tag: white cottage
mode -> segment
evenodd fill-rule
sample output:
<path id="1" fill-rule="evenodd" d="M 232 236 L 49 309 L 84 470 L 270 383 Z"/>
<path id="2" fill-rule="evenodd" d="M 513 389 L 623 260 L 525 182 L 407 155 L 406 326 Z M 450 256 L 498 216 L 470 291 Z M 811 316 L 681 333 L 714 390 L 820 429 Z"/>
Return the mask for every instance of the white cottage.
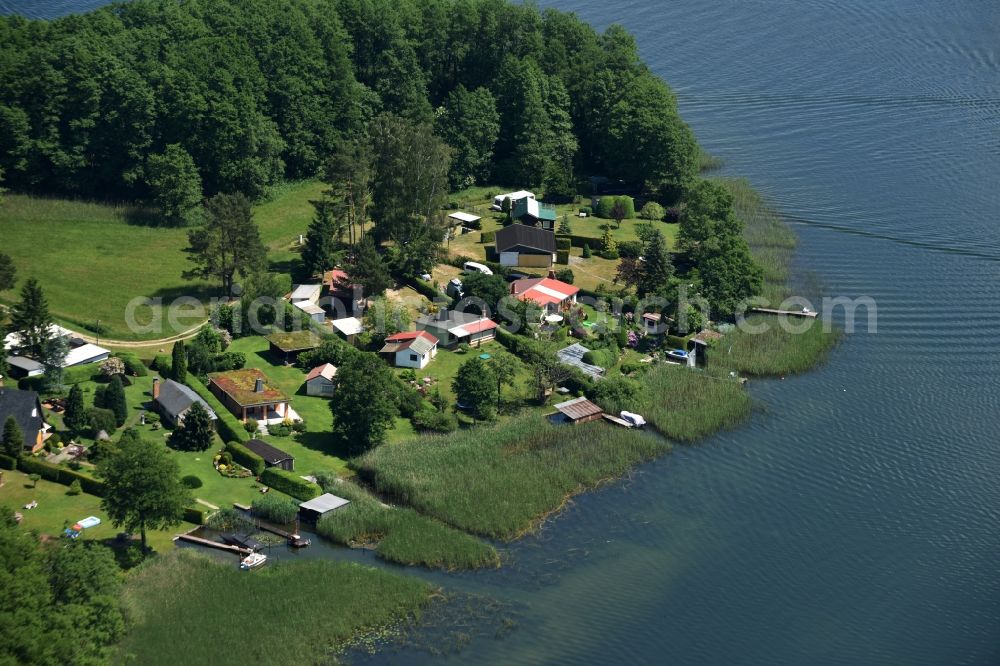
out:
<path id="1" fill-rule="evenodd" d="M 417 369 L 422 369 L 437 355 L 438 338 L 425 331 L 413 331 L 400 333 L 387 337 L 385 346 L 380 350 L 380 354 L 388 357 L 396 367 L 401 367 Z"/>

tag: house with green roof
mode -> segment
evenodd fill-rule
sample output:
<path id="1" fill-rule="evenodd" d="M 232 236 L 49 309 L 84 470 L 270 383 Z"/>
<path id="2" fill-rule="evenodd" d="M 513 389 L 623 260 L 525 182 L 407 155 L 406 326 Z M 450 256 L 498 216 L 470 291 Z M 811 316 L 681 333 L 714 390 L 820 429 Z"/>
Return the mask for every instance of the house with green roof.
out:
<path id="1" fill-rule="evenodd" d="M 261 371 L 255 368 L 245 368 L 233 371 L 212 373 L 208 375 L 210 390 L 228 410 L 244 422 L 253 419 L 266 425 L 278 424 L 287 419 L 294 421 L 301 420 L 297 413 L 291 408 L 289 397 Z"/>
<path id="2" fill-rule="evenodd" d="M 542 203 L 533 198 L 525 197 L 514 202 L 511 212 L 511 217 L 522 224 L 551 231 L 554 230 L 556 218 L 556 210 L 554 206 Z"/>

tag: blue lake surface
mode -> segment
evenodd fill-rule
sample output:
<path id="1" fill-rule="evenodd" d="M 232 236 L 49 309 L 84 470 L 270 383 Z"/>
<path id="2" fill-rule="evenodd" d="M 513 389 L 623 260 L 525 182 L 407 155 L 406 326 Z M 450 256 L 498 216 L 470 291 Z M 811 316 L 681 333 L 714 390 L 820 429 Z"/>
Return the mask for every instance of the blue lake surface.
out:
<path id="1" fill-rule="evenodd" d="M 492 574 L 426 576 L 449 588 L 485 594 L 511 603 L 518 626 L 502 639 L 477 635 L 457 654 L 436 656 L 410 649 L 379 654 L 373 662 L 788 664 L 1000 664 L 1000 288 L 1000 3 L 969 0 L 789 0 L 561 1 L 540 3 L 574 12 L 601 29 L 616 21 L 633 31 L 646 62 L 675 88 L 683 114 L 708 152 L 725 160 L 725 173 L 746 176 L 790 218 L 801 239 L 796 268 L 809 293 L 877 299 L 878 333 L 848 336 L 825 366 L 806 376 L 751 384 L 760 408 L 750 423 L 638 469 L 631 478 L 580 498 L 537 536 L 510 547 L 511 566 Z M 102 2 L 0 0 L 0 11 L 45 16 L 90 8 Z"/>

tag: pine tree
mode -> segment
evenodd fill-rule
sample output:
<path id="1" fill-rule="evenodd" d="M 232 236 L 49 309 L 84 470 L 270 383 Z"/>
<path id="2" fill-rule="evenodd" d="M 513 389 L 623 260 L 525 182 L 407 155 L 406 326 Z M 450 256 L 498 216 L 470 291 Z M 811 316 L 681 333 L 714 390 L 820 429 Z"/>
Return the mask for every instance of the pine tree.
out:
<path id="1" fill-rule="evenodd" d="M 600 255 L 607 259 L 613 259 L 618 257 L 618 252 L 617 243 L 612 236 L 610 229 L 606 229 L 601 240 L 601 244 Z"/>
<path id="2" fill-rule="evenodd" d="M 21 340 L 18 352 L 24 355 L 37 358 L 43 354 L 45 344 L 51 335 L 50 329 L 52 322 L 48 309 L 48 305 L 39 282 L 34 278 L 29 278 L 21 289 L 21 301 L 11 309 L 11 329 L 19 334 Z"/>
<path id="3" fill-rule="evenodd" d="M 585 243 L 582 250 L 582 258 L 587 259 L 592 258 L 592 252 L 589 246 L 589 243 Z"/>
<path id="4" fill-rule="evenodd" d="M 569 219 L 569 216 L 564 214 L 561 219 L 560 224 L 557 231 L 557 235 L 572 235 L 572 230 Z"/>
<path id="5" fill-rule="evenodd" d="M 370 237 L 366 237 L 359 245 L 356 263 L 348 268 L 347 272 L 351 283 L 362 285 L 365 298 L 371 298 L 383 294 L 388 287 L 392 284 L 387 265 L 377 251 Z"/>
<path id="6" fill-rule="evenodd" d="M 76 436 L 88 427 L 88 422 L 84 404 L 83 393 L 78 384 L 74 384 L 70 390 L 66 404 L 64 415 L 64 423 L 71 436 Z"/>
<path id="7" fill-rule="evenodd" d="M 115 414 L 116 424 L 120 427 L 126 422 L 128 415 L 128 408 L 121 377 L 120 375 L 115 375 L 109 383 L 105 393 L 105 398 L 106 408 L 111 410 Z"/>
<path id="8" fill-rule="evenodd" d="M 333 205 L 327 200 L 312 201 L 315 210 L 315 214 L 308 228 L 302 253 L 302 257 L 305 268 L 309 275 L 320 275 L 324 272 L 333 268 L 336 262 L 338 245 L 336 237 L 337 229 L 334 218 Z"/>
<path id="9" fill-rule="evenodd" d="M 175 343 L 172 352 L 172 362 L 171 373 L 173 379 L 180 383 L 185 383 L 187 374 L 187 358 L 184 341 L 180 340 Z"/>
<path id="10" fill-rule="evenodd" d="M 659 230 L 655 230 L 651 235 L 643 251 L 643 259 L 640 270 L 640 279 L 638 285 L 638 291 L 640 296 L 658 292 L 666 288 L 673 275 L 673 265 L 663 237 Z"/>
<path id="11" fill-rule="evenodd" d="M 17 457 L 23 452 L 24 446 L 24 435 L 13 416 L 6 418 L 3 429 L 3 449 L 4 453 L 12 457 Z"/>
<path id="12" fill-rule="evenodd" d="M 208 412 L 201 403 L 195 402 L 185 415 L 182 422 L 172 433 L 169 440 L 171 447 L 179 450 L 192 451 L 203 451 L 211 447 L 213 436 L 213 428 L 210 416 Z"/>

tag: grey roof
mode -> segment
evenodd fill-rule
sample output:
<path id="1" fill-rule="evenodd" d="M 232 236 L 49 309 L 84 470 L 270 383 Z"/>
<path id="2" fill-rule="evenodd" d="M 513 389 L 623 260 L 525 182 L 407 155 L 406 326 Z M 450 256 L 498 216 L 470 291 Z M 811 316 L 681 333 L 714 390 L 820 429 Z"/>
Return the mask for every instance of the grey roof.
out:
<path id="1" fill-rule="evenodd" d="M 44 425 L 38 394 L 33 391 L 24 391 L 12 388 L 0 387 L 0 437 L 2 437 L 2 428 L 8 417 L 12 416 L 23 434 L 26 447 L 32 447 L 35 443 L 38 431 L 42 429 Z"/>
<path id="2" fill-rule="evenodd" d="M 276 465 L 286 460 L 294 460 L 293 456 L 259 439 L 251 439 L 244 444 L 245 447 L 263 458 L 268 465 Z"/>
<path id="3" fill-rule="evenodd" d="M 211 420 L 216 420 L 217 416 L 213 409 L 192 389 L 173 380 L 162 381 L 159 391 L 159 396 L 156 400 L 158 405 L 175 419 L 189 408 L 197 401 L 208 411 Z"/>
<path id="4" fill-rule="evenodd" d="M 555 234 L 551 231 L 521 224 L 515 223 L 496 231 L 495 237 L 497 252 L 503 252 L 514 247 L 520 246 L 554 254 L 557 250 Z"/>
<path id="5" fill-rule="evenodd" d="M 605 370 L 601 367 L 585 363 L 582 357 L 590 350 L 579 343 L 576 343 L 557 352 L 557 356 L 562 363 L 576 367 L 595 379 L 603 377 Z"/>
<path id="6" fill-rule="evenodd" d="M 349 503 L 349 500 L 327 493 L 306 502 L 299 504 L 300 508 L 309 511 L 313 511 L 322 514 L 339 508 Z"/>
<path id="7" fill-rule="evenodd" d="M 485 318 L 480 314 L 468 313 L 456 310 L 447 310 L 432 314 L 423 315 L 417 319 L 417 324 L 426 325 L 441 329 L 449 329 L 454 327 L 478 322 Z"/>
<path id="8" fill-rule="evenodd" d="M 6 358 L 9 365 L 20 369 L 26 372 L 44 371 L 44 366 L 39 362 L 29 358 L 21 356 L 11 356 Z"/>

